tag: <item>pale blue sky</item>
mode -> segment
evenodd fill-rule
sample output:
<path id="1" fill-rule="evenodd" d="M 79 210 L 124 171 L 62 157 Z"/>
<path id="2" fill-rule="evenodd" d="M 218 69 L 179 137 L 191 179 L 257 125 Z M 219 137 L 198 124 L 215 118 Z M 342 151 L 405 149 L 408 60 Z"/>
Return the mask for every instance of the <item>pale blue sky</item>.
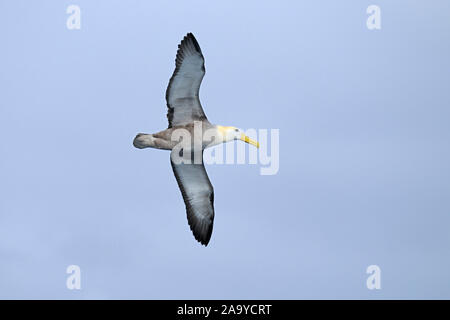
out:
<path id="1" fill-rule="evenodd" d="M 450 125 L 450 1 L 342 1 L 88 1 L 0 1 L 0 8 L 0 298 L 210 298 L 363 298 L 450 298 Z M 173 71 L 177 44 L 187 32 L 194 32 L 204 53 L 207 72 L 201 88 L 201 101 L 211 122 L 245 128 L 280 128 L 280 172 L 274 176 L 260 176 L 258 165 L 211 165 L 206 168 L 215 189 L 216 218 L 212 239 L 207 249 L 195 242 L 187 224 L 184 205 L 169 163 L 169 153 L 157 150 L 136 150 L 131 145 L 136 132 L 154 132 L 166 128 L 165 88 Z M 81 266 L 83 290 L 71 291 L 66 288 L 66 266 L 73 264 Z M 382 30 L 370 31 L 366 28 L 366 7 L 372 3 L 381 6 Z M 380 265 L 382 290 L 372 292 L 365 287 L 367 266 L 372 264 Z M 66 7 L 72 3 L 81 7 L 81 30 L 66 29 Z"/>

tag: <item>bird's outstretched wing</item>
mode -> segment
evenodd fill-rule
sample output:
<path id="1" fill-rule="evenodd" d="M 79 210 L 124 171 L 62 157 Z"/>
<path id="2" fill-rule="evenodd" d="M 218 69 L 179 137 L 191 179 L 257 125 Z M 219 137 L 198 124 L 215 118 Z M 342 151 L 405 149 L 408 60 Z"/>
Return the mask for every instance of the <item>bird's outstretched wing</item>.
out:
<path id="1" fill-rule="evenodd" d="M 191 164 L 183 163 L 177 164 L 174 160 L 174 156 L 179 151 L 172 151 L 171 156 L 171 163 L 177 182 L 182 194 L 186 207 L 188 222 L 196 240 L 206 246 L 210 240 L 213 228 L 214 212 L 214 191 L 203 164 Z"/>
<path id="2" fill-rule="evenodd" d="M 176 58 L 176 68 L 169 82 L 166 92 L 166 97 L 168 109 L 167 117 L 169 122 L 169 127 L 187 124 L 197 120 L 199 121 L 207 119 L 200 104 L 199 95 L 199 89 L 205 73 L 204 60 L 199 44 L 192 33 L 188 33 L 181 42 L 178 47 Z"/>

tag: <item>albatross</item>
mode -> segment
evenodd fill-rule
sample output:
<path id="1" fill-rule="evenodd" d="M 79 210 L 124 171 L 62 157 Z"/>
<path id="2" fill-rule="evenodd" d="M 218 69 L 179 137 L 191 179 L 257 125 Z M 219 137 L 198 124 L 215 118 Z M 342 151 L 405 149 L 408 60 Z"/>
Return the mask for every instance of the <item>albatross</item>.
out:
<path id="1" fill-rule="evenodd" d="M 241 130 L 235 127 L 216 125 L 209 122 L 204 112 L 199 99 L 199 91 L 202 80 L 205 74 L 204 59 L 200 46 L 192 33 L 188 33 L 178 46 L 175 62 L 175 69 L 167 87 L 166 93 L 168 128 L 157 133 L 151 134 L 138 133 L 134 139 L 133 144 L 138 149 L 149 148 L 171 150 L 170 158 L 172 168 L 186 207 L 187 219 L 191 230 L 196 240 L 205 246 L 209 243 L 213 229 L 214 211 L 214 192 L 213 187 L 209 179 L 203 163 L 203 149 L 234 140 L 241 140 L 259 148 L 259 143 L 245 135 Z M 203 133 L 199 135 L 197 129 Z"/>

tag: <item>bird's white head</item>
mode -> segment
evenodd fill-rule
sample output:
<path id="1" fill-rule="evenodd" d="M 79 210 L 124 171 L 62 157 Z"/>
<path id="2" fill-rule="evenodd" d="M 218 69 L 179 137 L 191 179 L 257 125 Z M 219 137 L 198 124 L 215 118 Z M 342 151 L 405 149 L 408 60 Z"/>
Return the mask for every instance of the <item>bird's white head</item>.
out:
<path id="1" fill-rule="evenodd" d="M 259 142 L 256 141 L 250 138 L 242 132 L 242 130 L 232 126 L 222 126 L 218 125 L 217 128 L 219 132 L 222 136 L 223 142 L 226 142 L 236 140 L 240 140 L 250 144 L 258 148 L 259 148 Z"/>

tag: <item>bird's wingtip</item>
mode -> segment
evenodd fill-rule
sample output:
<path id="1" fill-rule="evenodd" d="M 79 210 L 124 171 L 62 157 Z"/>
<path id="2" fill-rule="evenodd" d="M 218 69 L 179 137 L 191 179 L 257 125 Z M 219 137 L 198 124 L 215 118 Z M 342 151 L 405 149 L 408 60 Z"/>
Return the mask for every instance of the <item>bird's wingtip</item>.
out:
<path id="1" fill-rule="evenodd" d="M 194 236 L 197 241 L 202 245 L 206 247 L 207 247 L 210 241 L 211 237 L 211 235 L 208 236 L 208 235 L 197 234 L 197 233 L 193 231 Z"/>
<path id="2" fill-rule="evenodd" d="M 210 241 L 213 227 L 212 224 L 207 227 L 204 224 L 203 226 L 198 224 L 194 222 L 189 221 L 190 227 L 195 239 L 201 244 L 206 247 L 207 247 Z"/>

